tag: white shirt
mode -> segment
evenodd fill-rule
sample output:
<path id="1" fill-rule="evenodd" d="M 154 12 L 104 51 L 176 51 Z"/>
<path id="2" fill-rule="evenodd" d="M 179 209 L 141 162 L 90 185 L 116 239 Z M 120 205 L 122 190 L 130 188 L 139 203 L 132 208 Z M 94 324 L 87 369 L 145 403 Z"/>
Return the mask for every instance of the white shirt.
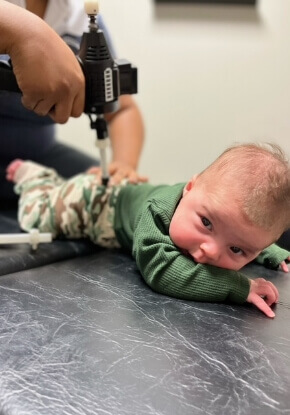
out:
<path id="1" fill-rule="evenodd" d="M 84 0 L 48 0 L 46 11 L 44 17 L 44 21 L 51 27 L 76 51 L 79 47 L 79 43 L 74 41 L 70 36 L 74 36 L 81 37 L 83 33 L 88 31 L 89 18 L 85 12 L 84 4 Z M 98 17 L 98 22 L 99 28 L 103 31 L 113 58 L 116 58 L 116 52 L 109 32 L 101 14 Z M 26 9 L 26 0 L 6 0 L 9 2 Z"/>
<path id="2" fill-rule="evenodd" d="M 66 34 L 70 34 L 76 36 L 81 36 L 84 31 L 87 31 L 88 27 L 88 18 L 85 12 L 83 0 L 49 0 L 44 18 L 45 22 L 50 26 L 60 35 Z M 26 9 L 26 0 L 6 0 L 9 2 L 19 6 Z"/>

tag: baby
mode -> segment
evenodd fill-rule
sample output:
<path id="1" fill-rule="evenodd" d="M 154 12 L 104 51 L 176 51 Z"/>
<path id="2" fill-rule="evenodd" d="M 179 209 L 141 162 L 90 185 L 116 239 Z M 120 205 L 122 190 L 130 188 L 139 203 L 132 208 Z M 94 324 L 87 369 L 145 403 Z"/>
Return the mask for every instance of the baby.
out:
<path id="1" fill-rule="evenodd" d="M 274 145 L 245 144 L 229 148 L 203 172 L 192 177 L 187 184 L 153 186 L 149 184 L 129 185 L 106 187 L 102 185 L 100 171 L 88 172 L 66 180 L 58 176 L 55 171 L 28 161 L 15 160 L 7 167 L 7 179 L 16 182 L 15 191 L 20 194 L 18 218 L 22 229 L 26 231 L 36 227 L 43 232 L 52 232 L 55 238 L 60 235 L 70 238 L 87 237 L 96 244 L 110 248 L 121 247 L 131 252 L 146 283 L 154 290 L 163 294 L 187 300 L 244 303 L 252 303 L 269 317 L 276 316 L 270 306 L 278 302 L 278 290 L 272 283 L 261 278 L 250 279 L 238 270 L 253 260 L 273 269 L 280 267 L 284 272 L 288 272 L 287 262 L 290 258 L 290 253 L 274 244 L 283 232 L 290 227 L 290 170 L 288 161 L 280 148 Z"/>

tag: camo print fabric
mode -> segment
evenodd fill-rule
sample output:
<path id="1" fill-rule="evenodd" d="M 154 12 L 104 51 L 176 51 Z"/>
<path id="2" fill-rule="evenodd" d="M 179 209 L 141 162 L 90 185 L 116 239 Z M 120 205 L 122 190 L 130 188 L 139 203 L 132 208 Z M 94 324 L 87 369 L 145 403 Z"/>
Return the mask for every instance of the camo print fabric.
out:
<path id="1" fill-rule="evenodd" d="M 103 247 L 112 248 L 120 247 L 115 234 L 113 225 L 116 201 L 122 186 L 106 187 L 101 184 L 101 177 L 94 174 L 80 174 L 68 180 L 60 178 L 53 169 L 49 169 L 29 161 L 22 164 L 16 173 L 16 182 L 15 191 L 20 195 L 18 217 L 21 228 L 26 231 L 36 227 L 42 232 L 51 232 L 54 238 L 62 235 L 68 238 L 74 238 L 89 237 L 91 241 Z"/>

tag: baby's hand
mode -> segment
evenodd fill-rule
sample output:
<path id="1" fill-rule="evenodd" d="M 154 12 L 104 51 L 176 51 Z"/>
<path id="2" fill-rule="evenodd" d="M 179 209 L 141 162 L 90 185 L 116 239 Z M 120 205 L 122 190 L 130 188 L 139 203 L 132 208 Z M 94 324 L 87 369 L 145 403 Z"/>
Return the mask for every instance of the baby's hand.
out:
<path id="1" fill-rule="evenodd" d="M 281 262 L 280 266 L 282 270 L 282 271 L 287 272 L 289 272 L 288 266 L 286 262 L 286 261 L 290 261 L 290 255 L 285 261 Z"/>
<path id="2" fill-rule="evenodd" d="M 250 292 L 246 301 L 253 304 L 258 308 L 266 315 L 271 318 L 275 317 L 275 314 L 270 307 L 272 305 L 278 302 L 279 294 L 277 289 L 273 283 L 262 278 L 258 278 L 254 280 L 250 280 Z"/>

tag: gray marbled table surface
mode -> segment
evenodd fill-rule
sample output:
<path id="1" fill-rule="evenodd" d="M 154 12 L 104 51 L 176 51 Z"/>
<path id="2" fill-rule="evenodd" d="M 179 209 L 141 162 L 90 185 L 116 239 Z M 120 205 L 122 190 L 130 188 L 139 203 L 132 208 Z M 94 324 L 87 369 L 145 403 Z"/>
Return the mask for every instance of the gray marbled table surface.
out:
<path id="1" fill-rule="evenodd" d="M 271 271 L 252 264 L 245 271 L 254 276 L 263 276 L 272 280 L 280 290 L 280 302 L 275 309 L 276 317 L 271 321 L 251 305 L 239 306 L 228 304 L 197 303 L 169 298 L 153 292 L 145 285 L 132 259 L 123 253 L 100 250 L 93 254 L 5 275 L 0 276 L 0 415 L 40 414 L 67 415 L 101 414 L 129 415 L 194 415 L 205 414 L 228 415 L 258 414 L 265 415 L 290 414 L 290 275 Z"/>

